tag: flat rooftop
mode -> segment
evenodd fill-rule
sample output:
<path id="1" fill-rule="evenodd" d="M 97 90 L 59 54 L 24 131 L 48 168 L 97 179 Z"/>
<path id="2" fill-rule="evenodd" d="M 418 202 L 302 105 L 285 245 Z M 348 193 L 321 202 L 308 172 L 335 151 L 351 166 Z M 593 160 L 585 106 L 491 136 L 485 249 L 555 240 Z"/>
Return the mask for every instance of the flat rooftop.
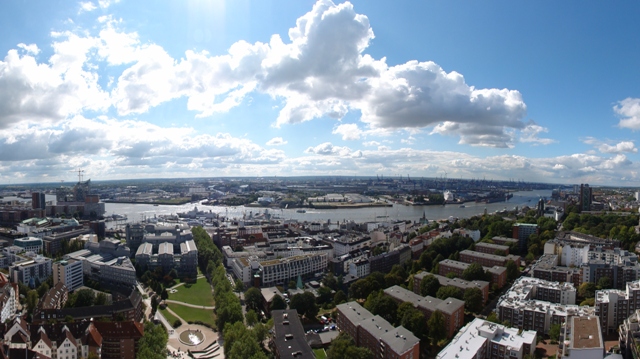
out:
<path id="1" fill-rule="evenodd" d="M 601 333 L 599 318 L 595 316 L 588 316 L 586 317 L 571 317 L 571 324 L 572 331 L 571 342 L 571 348 L 576 349 L 604 348 Z"/>

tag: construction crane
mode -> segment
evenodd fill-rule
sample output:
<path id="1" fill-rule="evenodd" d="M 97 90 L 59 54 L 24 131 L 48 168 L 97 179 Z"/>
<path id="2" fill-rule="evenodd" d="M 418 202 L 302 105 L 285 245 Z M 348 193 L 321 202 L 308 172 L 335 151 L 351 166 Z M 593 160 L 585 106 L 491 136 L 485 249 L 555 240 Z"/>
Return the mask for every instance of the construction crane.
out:
<path id="1" fill-rule="evenodd" d="M 82 173 L 86 172 L 85 171 L 80 169 L 80 168 L 77 170 L 73 170 L 69 172 L 77 172 L 78 174 L 78 182 L 82 182 L 83 177 Z"/>

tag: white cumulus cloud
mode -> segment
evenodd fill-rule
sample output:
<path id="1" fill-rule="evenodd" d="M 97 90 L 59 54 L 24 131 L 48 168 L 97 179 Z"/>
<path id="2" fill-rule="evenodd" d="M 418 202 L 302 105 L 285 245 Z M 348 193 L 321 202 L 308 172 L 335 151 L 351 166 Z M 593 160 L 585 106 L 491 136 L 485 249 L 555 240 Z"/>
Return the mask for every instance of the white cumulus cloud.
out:
<path id="1" fill-rule="evenodd" d="M 289 142 L 282 139 L 284 138 L 280 137 L 276 137 L 271 139 L 266 143 L 266 145 L 271 146 L 277 146 L 284 145 L 288 143 Z"/>

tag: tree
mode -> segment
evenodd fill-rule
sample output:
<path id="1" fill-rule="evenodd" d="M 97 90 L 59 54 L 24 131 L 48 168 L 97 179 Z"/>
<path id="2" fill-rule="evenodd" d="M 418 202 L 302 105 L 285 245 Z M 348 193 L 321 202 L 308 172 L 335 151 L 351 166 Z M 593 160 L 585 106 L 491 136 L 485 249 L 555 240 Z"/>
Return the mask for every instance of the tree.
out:
<path id="1" fill-rule="evenodd" d="M 465 308 L 469 311 L 473 313 L 479 313 L 483 308 L 483 303 L 484 303 L 482 291 L 478 288 L 473 287 L 465 290 L 464 294 L 463 299 L 465 303 Z"/>
<path id="2" fill-rule="evenodd" d="M 297 309 L 298 314 L 306 316 L 308 318 L 312 318 L 316 316 L 318 312 L 318 306 L 316 305 L 315 296 L 310 292 L 305 292 L 297 294 L 292 297 L 289 305 L 291 309 Z"/>
<path id="3" fill-rule="evenodd" d="M 251 287 L 245 292 L 244 297 L 245 303 L 247 308 L 252 309 L 256 311 L 260 310 L 262 306 L 263 299 L 261 291 L 255 287 Z"/>
<path id="4" fill-rule="evenodd" d="M 346 295 L 342 290 L 338 290 L 335 294 L 333 298 L 334 304 L 336 305 L 341 304 L 347 301 L 347 299 L 348 299 Z"/>
<path id="5" fill-rule="evenodd" d="M 445 328 L 445 318 L 443 314 L 438 310 L 436 310 L 429 319 L 427 324 L 429 328 L 437 328 L 440 330 L 429 330 L 429 334 L 432 340 L 433 345 L 436 345 L 439 340 L 446 338 L 446 332 L 442 329 Z"/>
<path id="6" fill-rule="evenodd" d="M 591 298 L 595 297 L 595 291 L 597 290 L 596 285 L 595 283 L 590 282 L 586 282 L 582 284 L 581 284 L 578 289 L 578 296 L 584 298 Z"/>
<path id="7" fill-rule="evenodd" d="M 333 290 L 338 290 L 338 282 L 336 278 L 333 274 L 334 273 L 328 273 L 322 280 L 322 284 L 326 287 L 327 287 Z"/>
<path id="8" fill-rule="evenodd" d="M 584 300 L 580 303 L 580 306 L 594 306 L 595 304 L 595 298 L 591 297 L 593 298 L 588 298 Z"/>
<path id="9" fill-rule="evenodd" d="M 613 284 L 611 278 L 606 276 L 603 276 L 598 280 L 597 285 L 598 289 L 609 289 L 613 288 Z"/>
<path id="10" fill-rule="evenodd" d="M 168 298 L 168 293 L 166 289 L 167 288 L 163 288 L 161 292 L 160 296 L 162 300 L 167 300 Z"/>
<path id="11" fill-rule="evenodd" d="M 41 298 L 48 292 L 50 288 L 48 283 L 44 282 L 46 283 L 42 283 L 37 289 L 38 297 Z"/>
<path id="12" fill-rule="evenodd" d="M 232 323 L 227 323 L 224 327 L 223 334 L 225 341 L 224 351 L 225 357 L 234 358 L 244 358 L 259 359 L 266 358 L 259 345 L 254 332 L 246 327 L 240 322 Z"/>
<path id="13" fill-rule="evenodd" d="M 27 309 L 28 313 L 33 313 L 34 308 L 35 309 L 39 299 L 38 294 L 36 290 L 29 290 L 26 295 Z"/>
<path id="14" fill-rule="evenodd" d="M 561 325 L 559 324 L 553 324 L 550 328 L 548 333 L 550 338 L 553 342 L 557 342 L 558 339 L 560 334 L 561 329 Z"/>
<path id="15" fill-rule="evenodd" d="M 462 273 L 462 278 L 468 281 L 481 280 L 485 280 L 487 277 L 485 272 L 482 266 L 478 263 L 471 263 Z"/>
<path id="16" fill-rule="evenodd" d="M 107 300 L 107 297 L 105 293 L 101 292 L 97 294 L 95 298 L 94 305 L 105 305 Z"/>
<path id="17" fill-rule="evenodd" d="M 74 306 L 77 307 L 84 307 L 91 306 L 94 304 L 95 298 L 95 293 L 93 290 L 89 289 L 82 289 L 78 291 L 77 291 L 76 295 L 77 294 Z"/>
<path id="18" fill-rule="evenodd" d="M 420 266 L 426 271 L 430 271 L 432 268 L 433 259 L 431 256 L 430 252 L 426 252 L 422 253 L 419 259 Z"/>
<path id="19" fill-rule="evenodd" d="M 167 333 L 162 325 L 156 325 L 151 322 L 145 322 L 144 327 L 144 333 L 139 342 L 138 352 L 137 353 L 136 358 L 149 359 L 159 359 L 168 357 L 166 348 L 168 339 Z"/>
<path id="20" fill-rule="evenodd" d="M 288 288 L 296 288 L 297 286 L 296 281 L 292 280 L 290 280 L 288 284 Z"/>
<path id="21" fill-rule="evenodd" d="M 254 326 L 258 321 L 258 317 L 255 311 L 253 310 L 249 310 L 245 315 L 245 320 L 247 325 L 250 326 Z"/>
<path id="22" fill-rule="evenodd" d="M 462 301 L 463 297 L 462 290 L 456 287 L 452 286 L 446 286 L 439 288 L 436 297 L 443 300 L 453 297 L 454 298 L 461 299 Z"/>
<path id="23" fill-rule="evenodd" d="M 327 355 L 327 359 L 370 359 L 374 358 L 373 353 L 367 348 L 356 346 L 350 335 L 345 332 L 341 332 L 336 338 L 332 340 Z"/>
<path id="24" fill-rule="evenodd" d="M 237 279 L 235 281 L 235 291 L 238 292 L 243 292 L 245 288 L 244 284 L 241 280 Z"/>
<path id="25" fill-rule="evenodd" d="M 271 311 L 275 310 L 279 310 L 286 309 L 287 307 L 287 305 L 283 298 L 279 295 L 275 295 L 272 301 L 270 309 Z"/>
<path id="26" fill-rule="evenodd" d="M 331 301 L 332 297 L 332 292 L 330 288 L 323 286 L 317 290 L 318 295 L 317 302 L 319 304 L 323 304 Z"/>
<path id="27" fill-rule="evenodd" d="M 422 280 L 420 284 L 420 293 L 424 296 L 429 296 L 436 297 L 437 293 L 441 286 L 439 280 L 435 276 L 431 275 L 426 275 Z"/>
<path id="28" fill-rule="evenodd" d="M 350 286 L 349 290 L 349 294 L 351 298 L 358 299 L 366 299 L 367 297 L 373 290 L 372 282 L 366 279 L 360 279 L 356 281 Z"/>
<path id="29" fill-rule="evenodd" d="M 516 263 L 512 260 L 508 260 L 506 263 L 505 268 L 506 266 L 507 280 L 510 282 L 514 280 L 520 276 L 520 272 L 518 267 Z"/>
<path id="30" fill-rule="evenodd" d="M 498 318 L 496 313 L 492 311 L 487 317 L 486 320 L 490 322 L 496 323 L 497 324 L 501 324 Z"/>
<path id="31" fill-rule="evenodd" d="M 389 322 L 392 323 L 396 323 L 397 318 L 396 318 L 398 307 L 397 303 L 389 296 L 384 295 L 382 291 L 378 291 L 370 294 L 367 299 L 364 306 L 365 308 L 375 315 L 379 315 Z"/>
<path id="32" fill-rule="evenodd" d="M 426 339 L 428 335 L 427 321 L 426 321 L 423 313 L 415 308 L 413 306 L 410 302 L 404 302 L 398 307 L 397 316 L 399 324 L 401 325 L 410 331 L 417 337 L 421 339 Z"/>
<path id="33" fill-rule="evenodd" d="M 223 329 L 226 323 L 230 323 L 243 322 L 242 307 L 238 298 L 230 291 L 223 293 L 218 295 L 216 301 L 216 311 L 217 315 L 216 322 L 216 326 Z"/>

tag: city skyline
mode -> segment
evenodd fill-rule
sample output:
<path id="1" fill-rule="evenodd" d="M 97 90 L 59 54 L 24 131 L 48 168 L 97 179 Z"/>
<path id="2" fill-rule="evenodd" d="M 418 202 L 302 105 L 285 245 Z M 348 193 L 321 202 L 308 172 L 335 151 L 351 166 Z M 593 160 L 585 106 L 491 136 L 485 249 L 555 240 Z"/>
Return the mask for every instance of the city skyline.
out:
<path id="1" fill-rule="evenodd" d="M 635 139 L 640 128 L 640 71 L 634 71 L 640 59 L 640 25 L 634 20 L 640 12 L 640 3 L 624 2 L 616 7 L 570 1 L 557 4 L 484 2 L 399 4 L 374 1 L 202 1 L 153 3 L 102 0 L 74 2 L 5 3 L 0 17 L 3 35 L 0 50 L 0 184 L 73 181 L 76 168 L 83 168 L 94 181 L 139 178 L 338 176 L 391 176 L 475 178 L 551 183 L 635 186 L 640 175 L 640 164 Z"/>

